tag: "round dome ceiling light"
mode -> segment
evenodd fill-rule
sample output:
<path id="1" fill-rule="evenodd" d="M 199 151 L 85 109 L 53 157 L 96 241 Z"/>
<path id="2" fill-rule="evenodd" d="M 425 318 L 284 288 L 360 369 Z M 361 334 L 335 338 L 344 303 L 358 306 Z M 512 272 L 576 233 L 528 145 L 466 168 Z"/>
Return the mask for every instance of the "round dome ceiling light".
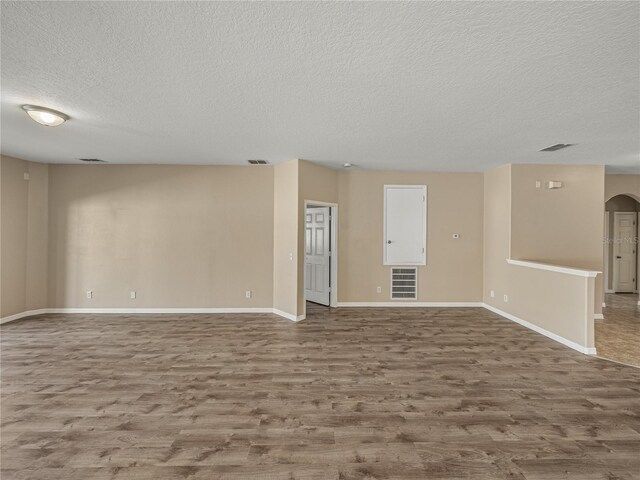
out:
<path id="1" fill-rule="evenodd" d="M 70 118 L 69 116 L 61 112 L 49 108 L 32 105 L 22 105 L 21 108 L 36 122 L 42 125 L 54 127 L 60 125 Z"/>

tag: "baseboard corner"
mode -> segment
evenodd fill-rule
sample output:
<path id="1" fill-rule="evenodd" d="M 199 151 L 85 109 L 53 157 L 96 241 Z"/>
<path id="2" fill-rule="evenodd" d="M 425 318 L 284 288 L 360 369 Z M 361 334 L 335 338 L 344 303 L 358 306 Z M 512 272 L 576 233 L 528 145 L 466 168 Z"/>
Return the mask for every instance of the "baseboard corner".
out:
<path id="1" fill-rule="evenodd" d="M 298 322 L 304 320 L 306 317 L 306 315 L 296 315 L 274 308 L 273 307 L 272 312 L 273 314 L 277 315 L 292 321 L 294 322 Z"/>

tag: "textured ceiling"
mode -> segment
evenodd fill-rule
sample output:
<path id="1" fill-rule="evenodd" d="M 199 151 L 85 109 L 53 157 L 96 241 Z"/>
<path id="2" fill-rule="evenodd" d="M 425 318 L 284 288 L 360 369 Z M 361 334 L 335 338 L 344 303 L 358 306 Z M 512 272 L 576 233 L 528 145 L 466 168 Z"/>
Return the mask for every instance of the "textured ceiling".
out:
<path id="1" fill-rule="evenodd" d="M 298 157 L 336 167 L 347 161 L 367 169 L 481 171 L 506 163 L 595 163 L 608 165 L 609 171 L 640 173 L 640 2 L 444 2 L 385 3 L 69 2 L 1 2 L 2 153 L 38 161 L 71 163 L 84 156 L 122 163 L 246 164 L 247 159 L 265 159 L 274 163 Z M 47 106 L 70 114 L 71 121 L 54 129 L 35 124 L 18 107 L 25 102 Z M 555 143 L 576 143 L 574 147 L 551 153 L 537 151 Z"/>

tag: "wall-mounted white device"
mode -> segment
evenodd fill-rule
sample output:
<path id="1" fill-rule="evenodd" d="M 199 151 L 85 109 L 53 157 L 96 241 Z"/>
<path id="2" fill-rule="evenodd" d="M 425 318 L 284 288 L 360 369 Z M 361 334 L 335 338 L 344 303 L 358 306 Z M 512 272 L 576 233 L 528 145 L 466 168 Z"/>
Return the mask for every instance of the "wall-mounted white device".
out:
<path id="1" fill-rule="evenodd" d="M 548 189 L 558 189 L 563 187 L 563 183 L 560 181 L 549 181 L 548 184 Z"/>

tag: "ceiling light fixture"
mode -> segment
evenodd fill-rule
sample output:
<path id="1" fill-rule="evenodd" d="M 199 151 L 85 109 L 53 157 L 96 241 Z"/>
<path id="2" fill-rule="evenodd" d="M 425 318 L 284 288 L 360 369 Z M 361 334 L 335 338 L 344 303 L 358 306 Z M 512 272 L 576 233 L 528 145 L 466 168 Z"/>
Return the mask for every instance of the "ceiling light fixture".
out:
<path id="1" fill-rule="evenodd" d="M 47 126 L 52 126 L 52 127 L 60 125 L 70 118 L 69 116 L 61 112 L 49 108 L 32 105 L 22 105 L 21 107 L 33 120 L 42 125 Z"/>
<path id="2" fill-rule="evenodd" d="M 353 164 L 349 163 L 344 163 L 343 166 L 345 168 L 349 168 L 353 167 Z"/>

